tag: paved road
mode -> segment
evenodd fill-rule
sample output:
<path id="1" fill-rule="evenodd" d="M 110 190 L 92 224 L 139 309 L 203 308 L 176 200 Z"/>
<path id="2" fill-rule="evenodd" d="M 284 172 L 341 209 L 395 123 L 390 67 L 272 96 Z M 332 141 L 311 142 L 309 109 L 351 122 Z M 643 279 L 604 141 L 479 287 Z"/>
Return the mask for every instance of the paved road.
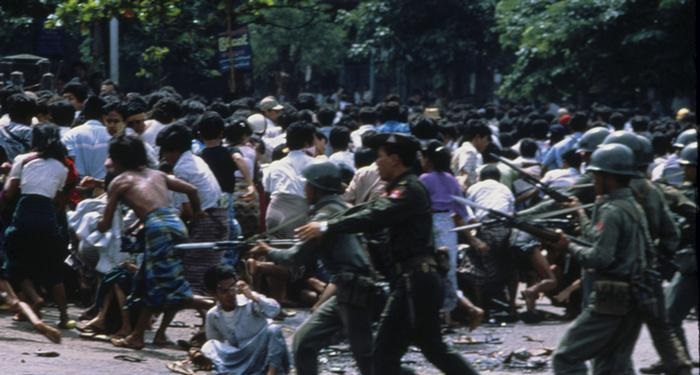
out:
<path id="1" fill-rule="evenodd" d="M 135 351 L 116 348 L 109 343 L 79 339 L 77 331 L 64 331 L 63 343 L 59 345 L 50 343 L 42 336 L 31 331 L 27 323 L 15 323 L 6 312 L 0 312 L 0 375 L 47 375 L 106 374 L 113 375 L 172 374 L 165 366 L 168 362 L 183 359 L 186 353 L 174 348 L 159 348 L 149 345 L 143 350 Z M 446 335 L 448 342 L 464 340 L 464 335 L 483 340 L 488 337 L 498 340 L 502 343 L 474 345 L 454 344 L 454 348 L 463 353 L 485 374 L 519 374 L 524 373 L 551 374 L 547 356 L 535 357 L 537 361 L 545 362 L 545 367 L 537 370 L 528 370 L 521 368 L 504 368 L 501 360 L 510 353 L 524 348 L 535 352 L 544 348 L 555 348 L 568 323 L 548 322 L 537 325 L 527 325 L 520 323 L 498 327 L 483 326 L 471 333 L 461 330 Z M 344 373 L 348 375 L 357 374 L 345 345 L 340 344 L 323 352 L 321 359 L 323 374 Z M 640 367 L 651 364 L 657 357 L 645 328 L 638 342 L 634 355 L 635 366 Z M 199 320 L 192 312 L 182 312 L 175 319 L 188 324 L 186 328 L 170 328 L 168 334 L 173 340 L 189 338 Z M 430 366 L 417 351 L 411 349 L 404 360 L 417 368 L 419 374 L 428 375 L 440 373 Z M 685 327 L 694 358 L 698 359 L 698 321 L 686 321 Z M 308 314 L 303 310 L 298 310 L 297 316 L 282 323 L 287 339 Z M 126 362 L 113 357 L 124 353 L 146 360 L 139 363 Z M 35 356 L 36 351 L 57 351 L 59 356 L 50 358 Z M 57 319 L 55 309 L 45 308 L 45 314 L 48 322 Z M 70 313 L 77 317 L 79 310 L 71 307 Z M 152 333 L 147 333 L 147 338 L 152 339 Z M 534 341 L 529 341 L 525 335 Z"/>

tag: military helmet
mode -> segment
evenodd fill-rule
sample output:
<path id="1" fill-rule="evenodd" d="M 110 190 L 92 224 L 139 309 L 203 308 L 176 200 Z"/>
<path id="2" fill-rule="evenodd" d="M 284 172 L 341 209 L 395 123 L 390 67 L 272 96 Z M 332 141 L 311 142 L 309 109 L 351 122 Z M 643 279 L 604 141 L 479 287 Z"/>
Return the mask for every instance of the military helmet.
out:
<path id="1" fill-rule="evenodd" d="M 307 182 L 318 189 L 330 192 L 339 193 L 343 191 L 341 184 L 342 179 L 340 168 L 331 162 L 321 162 L 319 163 L 313 163 L 305 168 L 302 173 Z"/>
<path id="2" fill-rule="evenodd" d="M 607 128 L 603 127 L 594 127 L 585 132 L 581 137 L 578 142 L 577 148 L 577 152 L 593 152 L 604 140 L 611 132 Z"/>
<path id="3" fill-rule="evenodd" d="M 621 144 L 626 146 L 633 152 L 633 156 L 632 165 L 638 166 L 641 164 L 643 147 L 642 144 L 636 134 L 627 131 L 619 130 L 611 133 L 607 136 L 601 145 L 614 144 Z"/>
<path id="4" fill-rule="evenodd" d="M 684 165 L 688 165 L 697 166 L 697 157 L 698 153 L 697 146 L 697 142 L 693 142 L 684 147 L 680 154 L 679 164 Z"/>
<path id="5" fill-rule="evenodd" d="M 679 134 L 673 143 L 673 147 L 678 148 L 683 148 L 690 143 L 697 142 L 697 129 L 687 129 Z"/>
<path id="6" fill-rule="evenodd" d="M 624 144 L 612 143 L 599 146 L 592 154 L 590 163 L 587 168 L 588 171 L 593 171 L 604 172 L 616 175 L 638 177 L 634 162 L 634 154 L 630 148 Z"/>
<path id="7" fill-rule="evenodd" d="M 649 139 L 641 135 L 637 134 L 637 136 L 640 142 L 641 146 L 640 158 L 637 162 L 637 167 L 646 167 L 654 161 L 654 152 L 653 147 Z"/>

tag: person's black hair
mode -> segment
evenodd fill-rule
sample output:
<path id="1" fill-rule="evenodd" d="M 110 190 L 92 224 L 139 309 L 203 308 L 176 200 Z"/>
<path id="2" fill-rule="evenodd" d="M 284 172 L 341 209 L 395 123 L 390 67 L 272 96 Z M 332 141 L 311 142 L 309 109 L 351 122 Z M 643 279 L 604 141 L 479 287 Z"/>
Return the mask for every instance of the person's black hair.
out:
<path id="1" fill-rule="evenodd" d="M 354 155 L 354 161 L 356 168 L 360 168 L 371 164 L 375 161 L 377 156 L 375 150 L 366 147 L 362 147 L 355 150 Z"/>
<path id="2" fill-rule="evenodd" d="M 314 119 L 314 113 L 310 110 L 308 110 L 304 109 L 306 110 L 301 110 L 297 112 L 296 116 L 296 120 L 293 122 L 299 121 L 311 123 L 313 123 Z"/>
<path id="3" fill-rule="evenodd" d="M 377 116 L 375 111 L 373 107 L 365 106 L 364 106 L 360 108 L 358 116 L 359 122 L 363 125 L 368 125 L 366 124 L 374 125 L 376 122 Z"/>
<path id="4" fill-rule="evenodd" d="M 466 127 L 464 133 L 464 138 L 469 141 L 473 140 L 476 136 L 485 137 L 489 137 L 493 134 L 490 128 L 483 120 L 472 119 L 466 123 Z"/>
<path id="5" fill-rule="evenodd" d="M 213 140 L 221 137 L 225 127 L 225 124 L 223 119 L 218 112 L 210 111 L 205 111 L 200 117 L 198 121 L 196 126 L 198 130 L 200 136 L 202 140 Z"/>
<path id="6" fill-rule="evenodd" d="M 565 161 L 569 166 L 571 168 L 579 169 L 581 165 L 582 161 L 582 159 L 579 153 L 577 153 L 575 149 L 570 149 L 563 153 L 562 156 L 563 161 Z"/>
<path id="7" fill-rule="evenodd" d="M 369 130 L 362 133 L 361 137 L 361 141 L 363 145 L 367 144 L 367 139 L 372 136 L 376 134 L 377 134 L 376 130 Z"/>
<path id="8" fill-rule="evenodd" d="M 350 131 L 347 127 L 343 126 L 336 126 L 331 129 L 329 137 L 329 142 L 334 151 L 337 150 L 347 150 L 348 147 L 351 140 L 350 135 Z"/>
<path id="9" fill-rule="evenodd" d="M 325 106 L 324 105 L 317 113 L 317 119 L 320 125 L 323 126 L 331 126 L 333 123 L 334 118 L 335 120 L 336 112 L 331 107 Z"/>
<path id="10" fill-rule="evenodd" d="M 630 124 L 635 132 L 643 132 L 648 131 L 648 126 L 649 122 L 647 117 L 641 116 L 635 116 L 631 119 Z"/>
<path id="11" fill-rule="evenodd" d="M 496 108 L 493 106 L 486 106 L 484 112 L 484 117 L 487 119 L 491 119 L 496 117 Z"/>
<path id="12" fill-rule="evenodd" d="M 432 139 L 437 139 L 438 135 L 438 130 L 437 122 L 432 118 L 421 115 L 419 115 L 410 120 L 410 126 L 411 132 L 416 138 L 425 140 Z"/>
<path id="13" fill-rule="evenodd" d="M 179 103 L 175 98 L 171 97 L 163 97 L 155 103 L 152 113 L 152 117 L 156 120 L 164 124 L 170 123 L 181 115 L 181 107 Z"/>
<path id="14" fill-rule="evenodd" d="M 36 114 L 47 115 L 49 114 L 48 105 L 51 100 L 55 100 L 57 98 L 62 98 L 58 96 L 55 96 L 53 92 L 46 90 L 42 90 L 37 92 L 36 91 L 37 99 L 36 101 L 37 105 Z"/>
<path id="15" fill-rule="evenodd" d="M 311 124 L 307 122 L 295 122 L 288 127 L 286 131 L 286 143 L 290 150 L 298 150 L 313 144 L 314 138 L 315 127 Z"/>
<path id="16" fill-rule="evenodd" d="M 317 109 L 316 100 L 313 94 L 309 93 L 299 93 L 295 105 L 300 110 L 307 110 L 316 111 Z"/>
<path id="17" fill-rule="evenodd" d="M 173 124 L 168 126 L 167 126 L 159 132 L 156 138 L 156 144 L 160 147 L 161 151 L 168 152 L 173 151 L 182 153 L 191 149 L 192 141 L 192 131 L 187 126 L 180 124 Z"/>
<path id="18" fill-rule="evenodd" d="M 382 122 L 393 121 L 401 121 L 401 109 L 400 104 L 396 101 L 388 101 L 382 106 L 381 111 L 381 118 Z"/>
<path id="19" fill-rule="evenodd" d="M 6 100 L 7 112 L 11 121 L 22 123 L 28 126 L 30 125 L 32 117 L 36 115 L 37 107 L 35 99 L 23 93 L 15 93 Z"/>
<path id="20" fill-rule="evenodd" d="M 519 151 L 521 156 L 527 158 L 534 158 L 539 148 L 539 147 L 535 141 L 529 138 L 525 138 L 520 141 Z"/>
<path id="21" fill-rule="evenodd" d="M 53 123 L 59 126 L 71 126 L 75 117 L 75 109 L 70 103 L 70 102 L 64 99 L 58 99 L 56 100 L 51 100 L 48 105 L 49 109 L 49 114 Z"/>
<path id="22" fill-rule="evenodd" d="M 102 115 L 106 115 L 114 111 L 121 115 L 123 120 L 125 120 L 127 116 L 126 115 L 126 103 L 119 100 L 112 100 L 105 103 L 102 107 Z"/>
<path id="23" fill-rule="evenodd" d="M 446 147 L 439 141 L 431 141 L 425 148 L 425 149 L 422 153 L 423 157 L 427 158 L 432 164 L 435 171 L 448 173 L 452 174 L 450 163 L 452 156 L 450 150 Z"/>
<path id="24" fill-rule="evenodd" d="M 680 121 L 683 124 L 688 124 L 695 125 L 696 123 L 696 116 L 695 112 L 688 112 L 685 116 L 684 115 Z"/>
<path id="25" fill-rule="evenodd" d="M 33 127 L 32 130 L 32 141 L 31 139 L 32 150 L 36 151 L 41 158 L 52 158 L 63 163 L 67 154 L 67 150 L 61 141 L 60 130 L 56 125 L 50 124 L 42 124 Z"/>
<path id="26" fill-rule="evenodd" d="M 596 115 L 604 122 L 608 122 L 612 112 L 612 110 L 610 107 L 606 106 L 603 105 L 596 108 Z"/>
<path id="27" fill-rule="evenodd" d="M 128 170 L 132 170 L 147 166 L 148 162 L 146 150 L 145 146 L 142 140 L 135 136 L 121 135 L 111 139 L 109 146 L 109 155 L 111 159 L 122 167 Z"/>
<path id="28" fill-rule="evenodd" d="M 142 97 L 138 96 L 139 97 L 134 97 L 125 102 L 125 118 L 138 114 L 147 112 L 147 103 Z"/>
<path id="29" fill-rule="evenodd" d="M 352 116 L 345 114 L 340 118 L 340 119 L 336 125 L 336 126 L 340 126 L 345 127 L 351 131 L 357 130 L 358 126 L 355 120 Z"/>
<path id="30" fill-rule="evenodd" d="M 343 163 L 342 163 L 338 165 L 338 169 L 340 170 L 340 174 L 342 183 L 346 184 L 346 185 L 350 183 L 354 176 L 355 172 L 352 168 L 347 165 Z M 336 192 L 331 192 L 332 195 Z M 320 190 L 322 189 L 318 189 L 316 190 Z"/>
<path id="31" fill-rule="evenodd" d="M 671 143 L 672 138 L 666 134 L 661 132 L 655 132 L 652 136 L 651 141 L 654 155 L 661 156 L 665 155 L 671 152 L 672 148 L 672 141 Z"/>
<path id="32" fill-rule="evenodd" d="M 574 113 L 567 125 L 572 131 L 577 132 L 581 132 L 586 130 L 588 123 L 588 115 L 584 112 L 581 111 Z"/>
<path id="33" fill-rule="evenodd" d="M 244 110 L 251 111 L 255 106 L 255 104 L 253 98 L 249 97 L 244 97 L 235 100 L 229 103 L 229 107 L 234 113 L 239 110 Z"/>
<path id="34" fill-rule="evenodd" d="M 208 292 L 212 294 L 216 293 L 217 286 L 221 281 L 229 279 L 233 279 L 237 281 L 238 277 L 234 269 L 229 266 L 217 265 L 211 267 L 206 270 L 203 279 L 203 283 Z"/>
<path id="35" fill-rule="evenodd" d="M 69 82 L 63 87 L 62 94 L 70 93 L 81 103 L 85 101 L 88 97 L 88 87 L 78 82 L 72 81 Z"/>
<path id="36" fill-rule="evenodd" d="M 222 118 L 226 118 L 230 116 L 232 112 L 228 104 L 220 100 L 215 100 L 208 106 L 207 110 L 217 112 Z"/>
<path id="37" fill-rule="evenodd" d="M 81 117 L 85 120 L 100 120 L 103 113 L 103 109 L 105 102 L 100 98 L 96 96 L 92 95 L 85 100 L 83 109 L 81 112 Z"/>
<path id="38" fill-rule="evenodd" d="M 246 136 L 250 137 L 253 133 L 246 120 L 244 119 L 236 119 L 225 126 L 224 131 L 224 136 L 229 143 L 229 144 L 234 145 L 239 144 L 243 139 Z"/>
<path id="39" fill-rule="evenodd" d="M 284 129 L 285 129 L 292 123 L 299 120 L 299 112 L 295 107 L 290 104 L 285 103 L 283 106 L 284 108 L 279 112 L 277 120 L 277 125 Z M 311 123 L 311 120 L 307 121 Z"/>
<path id="40" fill-rule="evenodd" d="M 500 181 L 501 175 L 500 171 L 496 165 L 488 164 L 490 165 L 486 165 L 480 170 L 479 175 L 479 179 L 480 181 L 484 181 L 490 179 L 498 181 Z"/>
<path id="41" fill-rule="evenodd" d="M 285 157 L 289 153 L 290 149 L 286 144 L 280 144 L 275 147 L 272 151 L 271 159 L 274 161 L 279 160 Z"/>
<path id="42" fill-rule="evenodd" d="M 184 115 L 201 114 L 206 111 L 206 107 L 204 103 L 198 100 L 192 99 L 186 99 L 181 104 L 181 114 Z"/>
<path id="43" fill-rule="evenodd" d="M 609 118 L 608 122 L 612 125 L 615 130 L 623 130 L 624 126 L 626 120 L 623 114 L 619 112 L 613 112 Z"/>
<path id="44" fill-rule="evenodd" d="M 11 95 L 24 92 L 17 86 L 13 85 L 9 85 L 4 87 L 0 88 L 0 115 L 7 113 L 7 101 Z"/>
<path id="45" fill-rule="evenodd" d="M 547 139 L 550 127 L 548 122 L 544 120 L 537 120 L 531 123 L 531 133 L 534 138 L 538 140 L 542 140 Z"/>

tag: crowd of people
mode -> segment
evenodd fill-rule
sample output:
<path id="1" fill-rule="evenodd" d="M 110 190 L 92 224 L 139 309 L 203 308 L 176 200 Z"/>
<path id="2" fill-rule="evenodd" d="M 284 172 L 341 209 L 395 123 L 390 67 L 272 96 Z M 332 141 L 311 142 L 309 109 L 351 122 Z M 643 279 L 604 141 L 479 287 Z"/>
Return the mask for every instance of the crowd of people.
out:
<path id="1" fill-rule="evenodd" d="M 141 349 L 157 315 L 162 315 L 152 344 L 169 345 L 166 330 L 179 310 L 196 309 L 202 316 L 204 328 L 189 341 L 189 360 L 200 369 L 233 374 L 284 374 L 294 365 L 298 374 L 318 374 L 318 353 L 339 333 L 347 338 L 358 368 L 363 375 L 409 373 L 400 362 L 410 343 L 419 347 L 428 360 L 446 374 L 476 374 L 471 365 L 442 341 L 443 325 L 479 326 L 484 319 L 535 322 L 554 318 L 536 307 L 543 295 L 566 311 L 558 320 L 573 320 L 552 358 L 556 374 L 584 374 L 589 359 L 596 373 L 625 373 L 632 368 L 631 356 L 642 325 L 647 326 L 661 359 L 644 373 L 689 374 L 692 364 L 681 323 L 698 303 L 695 231 L 697 144 L 696 116 L 686 108 L 669 117 L 646 106 L 614 109 L 597 103 L 589 107 L 503 101 L 478 105 L 461 102 L 442 102 L 389 95 L 379 103 L 356 102 L 345 95 L 323 96 L 303 93 L 289 100 L 241 98 L 230 102 L 195 96 L 186 99 L 169 86 L 148 94 L 124 93 L 110 80 L 95 94 L 79 81 L 71 81 L 58 92 L 30 92 L 11 85 L 0 88 L 0 158 L 3 189 L 0 195 L 0 301 L 54 342 L 60 342 L 61 332 L 41 319 L 47 298 L 59 309 L 58 329 L 71 328 L 67 299 L 81 300 L 87 307 L 77 328 L 85 334 L 108 333 L 114 346 Z M 276 321 L 294 314 L 290 307 L 310 307 L 312 315 L 295 331 L 290 350 Z"/>

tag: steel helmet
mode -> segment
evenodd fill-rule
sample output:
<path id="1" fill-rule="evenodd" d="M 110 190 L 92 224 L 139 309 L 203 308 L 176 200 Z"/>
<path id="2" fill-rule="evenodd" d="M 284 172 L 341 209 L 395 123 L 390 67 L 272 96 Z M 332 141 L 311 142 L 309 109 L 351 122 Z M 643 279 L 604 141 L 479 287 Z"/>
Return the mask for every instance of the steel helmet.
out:
<path id="1" fill-rule="evenodd" d="M 577 152 L 593 152 L 604 140 L 607 136 L 611 133 L 610 130 L 604 127 L 594 127 L 585 132 L 581 137 L 578 142 L 577 148 Z"/>
<path id="2" fill-rule="evenodd" d="M 641 151 L 639 160 L 637 160 L 637 166 L 641 168 L 645 168 L 654 161 L 654 152 L 653 147 L 650 141 L 645 137 L 641 135 L 637 134 L 637 136 L 641 145 Z"/>
<path id="3" fill-rule="evenodd" d="M 318 189 L 330 192 L 339 193 L 343 191 L 341 184 L 342 180 L 341 172 L 340 168 L 331 162 L 322 162 L 318 163 L 313 163 L 305 168 L 302 173 L 307 182 Z"/>
<path id="4" fill-rule="evenodd" d="M 266 129 L 267 122 L 265 117 L 261 114 L 255 114 L 248 116 L 247 121 L 252 131 L 256 134 L 261 135 L 265 133 Z"/>
<path id="5" fill-rule="evenodd" d="M 623 144 L 612 143 L 599 146 L 592 154 L 590 163 L 587 168 L 588 171 L 592 171 L 605 172 L 610 174 L 635 177 L 639 176 L 636 170 L 634 162 L 634 154 L 630 148 Z"/>
<path id="6" fill-rule="evenodd" d="M 697 141 L 697 129 L 687 129 L 679 134 L 673 144 L 673 147 L 682 148 L 689 144 Z"/>
<path id="7" fill-rule="evenodd" d="M 680 154 L 679 164 L 684 165 L 690 165 L 697 166 L 697 157 L 698 153 L 697 146 L 697 142 L 694 142 L 684 147 Z"/>
<path id="8" fill-rule="evenodd" d="M 601 145 L 614 144 L 621 144 L 627 146 L 633 153 L 633 165 L 638 166 L 643 163 L 638 162 L 644 158 L 642 158 L 643 148 L 642 144 L 636 134 L 622 130 L 611 132 L 608 136 L 607 136 Z"/>

